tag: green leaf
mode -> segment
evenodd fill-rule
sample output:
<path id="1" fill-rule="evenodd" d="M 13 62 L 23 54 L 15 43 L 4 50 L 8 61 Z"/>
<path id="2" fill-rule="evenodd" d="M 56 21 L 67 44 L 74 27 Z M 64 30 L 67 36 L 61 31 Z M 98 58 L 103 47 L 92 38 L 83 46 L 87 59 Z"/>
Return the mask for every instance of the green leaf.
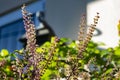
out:
<path id="1" fill-rule="evenodd" d="M 120 56 L 120 48 L 118 46 L 115 50 L 114 55 L 119 56 Z"/>
<path id="2" fill-rule="evenodd" d="M 98 50 L 97 48 L 95 51 L 96 54 L 99 54 L 100 52 L 99 48 Z"/>
<path id="3" fill-rule="evenodd" d="M 110 74 L 108 73 L 112 72 L 113 69 L 111 68 L 109 69 L 104 73 L 106 74 Z"/>
<path id="4" fill-rule="evenodd" d="M 30 66 L 30 70 L 33 70 L 35 68 L 32 66 Z"/>
<path id="5" fill-rule="evenodd" d="M 75 48 L 76 46 L 75 42 L 71 42 L 68 46 L 71 48 Z"/>
<path id="6" fill-rule="evenodd" d="M 8 50 L 6 49 L 2 49 L 0 53 L 1 56 L 4 57 L 8 56 L 9 54 Z"/>

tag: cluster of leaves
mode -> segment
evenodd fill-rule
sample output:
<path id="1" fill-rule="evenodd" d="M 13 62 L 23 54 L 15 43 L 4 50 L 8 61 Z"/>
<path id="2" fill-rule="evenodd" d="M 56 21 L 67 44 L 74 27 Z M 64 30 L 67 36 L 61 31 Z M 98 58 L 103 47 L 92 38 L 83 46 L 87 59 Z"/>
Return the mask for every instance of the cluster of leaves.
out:
<path id="1" fill-rule="evenodd" d="M 98 47 L 103 44 L 95 43 L 92 41 L 90 41 L 84 53 L 83 54 L 83 59 L 78 61 L 81 66 L 79 66 L 79 73 L 80 78 L 78 80 L 81 78 L 81 79 L 85 80 L 89 80 L 93 79 L 97 80 L 101 79 L 106 80 L 112 79 L 116 79 L 120 78 L 120 70 L 119 72 L 120 66 L 120 60 L 119 62 L 120 54 L 120 45 L 119 45 L 114 48 L 112 48 L 102 49 Z M 67 80 L 71 80 L 73 79 L 68 79 L 68 77 L 70 74 L 71 68 L 73 63 L 72 63 L 77 54 L 76 45 L 76 41 L 73 41 L 65 38 L 61 38 L 58 44 L 58 46 L 56 50 L 56 53 L 52 62 L 52 65 L 51 63 L 46 71 L 46 72 L 42 77 L 43 80 L 50 80 L 52 78 L 58 80 L 56 79 L 60 78 L 58 79 L 63 78 Z M 50 42 L 46 42 L 45 44 L 38 48 L 38 52 L 44 51 L 43 52 L 49 53 L 48 50 L 46 50 L 43 51 L 43 49 L 46 49 L 46 46 L 49 50 L 49 48 L 51 44 Z"/>
<path id="2" fill-rule="evenodd" d="M 102 44 L 96 43 L 95 43 L 92 41 L 90 41 L 83 55 L 84 56 L 82 60 L 79 60 L 79 64 L 80 62 L 81 66 L 79 66 L 79 72 L 82 79 L 85 80 L 95 79 L 99 80 L 104 79 L 102 80 L 116 79 L 120 78 L 120 70 L 119 72 L 120 66 L 120 60 L 119 62 L 120 54 L 120 45 L 119 45 L 114 48 L 112 48 L 102 49 L 98 47 Z M 51 64 L 48 64 L 47 70 L 46 68 L 44 75 L 41 78 L 42 80 L 59 79 L 63 78 L 67 80 L 68 77 L 71 70 L 70 68 L 72 67 L 72 61 L 74 57 L 75 59 L 75 55 L 77 55 L 76 45 L 76 41 L 73 41 L 69 39 L 65 38 L 61 38 L 58 43 L 55 53 L 55 54 L 52 60 L 51 59 Z M 16 78 L 15 78 L 13 68 L 11 62 L 15 62 L 17 60 L 12 59 L 12 57 L 15 57 L 15 53 L 20 55 L 23 56 L 24 56 L 24 52 L 20 50 L 16 50 L 14 53 L 8 54 L 8 51 L 4 49 L 2 49 L 0 55 L 0 67 L 1 65 L 0 72 L 1 72 L 0 76 L 1 80 L 3 77 L 8 77 L 4 79 L 19 79 L 18 78 L 18 73 Z M 49 49 L 50 49 L 52 44 L 54 40 L 54 38 L 52 38 L 50 42 L 47 42 L 42 45 L 43 46 L 37 47 L 36 52 L 39 54 L 44 53 L 47 60 L 48 57 L 49 59 Z M 25 66 L 26 62 L 24 59 L 21 59 L 23 65 L 24 64 Z M 21 66 L 21 64 L 17 64 L 20 66 Z M 43 64 L 44 64 L 44 62 L 40 63 Z M 29 68 L 32 69 L 32 68 L 33 67 Z M 25 76 L 24 74 L 23 76 Z M 28 80 L 27 78 L 26 80 Z M 71 78 L 70 80 L 72 80 Z M 6 62 L 3 62 L 4 61 Z"/>
<path id="3" fill-rule="evenodd" d="M 13 70 L 12 66 L 11 61 L 13 61 L 13 57 L 15 56 L 14 53 L 9 53 L 9 51 L 5 49 L 2 49 L 0 53 L 0 79 L 9 79 L 9 80 L 13 78 L 11 77 L 15 74 L 13 74 Z"/>

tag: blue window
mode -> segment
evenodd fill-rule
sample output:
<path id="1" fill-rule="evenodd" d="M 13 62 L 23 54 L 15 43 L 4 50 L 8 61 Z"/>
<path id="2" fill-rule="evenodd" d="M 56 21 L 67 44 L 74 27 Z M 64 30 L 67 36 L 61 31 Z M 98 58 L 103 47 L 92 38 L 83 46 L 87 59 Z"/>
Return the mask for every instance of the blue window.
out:
<path id="1" fill-rule="evenodd" d="M 3 48 L 10 50 L 8 51 L 13 51 L 13 50 L 22 48 L 22 45 L 19 41 L 20 36 L 21 38 L 21 34 L 22 36 L 25 32 L 24 28 L 23 25 L 24 27 L 23 22 L 21 18 L 20 20 L 18 20 L 9 24 L 5 25 L 1 27 L 0 28 L 0 49 L 4 49 Z"/>

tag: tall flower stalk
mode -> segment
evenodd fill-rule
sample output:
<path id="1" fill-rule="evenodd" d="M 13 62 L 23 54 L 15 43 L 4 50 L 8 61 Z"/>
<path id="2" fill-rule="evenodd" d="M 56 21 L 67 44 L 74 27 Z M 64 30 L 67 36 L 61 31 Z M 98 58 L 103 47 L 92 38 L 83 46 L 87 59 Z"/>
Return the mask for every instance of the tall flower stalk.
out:
<path id="1" fill-rule="evenodd" d="M 30 13 L 26 11 L 25 6 L 23 6 L 22 9 L 23 19 L 25 27 L 26 33 L 27 44 L 26 48 L 26 52 L 27 52 L 29 57 L 28 58 L 28 63 L 26 68 L 28 71 L 29 72 L 33 71 L 32 72 L 32 75 L 31 73 L 30 78 L 32 78 L 32 80 L 40 80 L 42 76 L 45 72 L 48 67 L 48 65 L 52 62 L 55 51 L 56 51 L 57 43 L 59 40 L 56 36 L 53 43 L 52 43 L 48 53 L 48 56 L 49 54 L 48 58 L 46 58 L 44 53 L 40 53 L 40 54 L 36 52 L 37 47 L 36 42 L 36 37 L 35 26 L 32 21 L 31 19 L 32 19 L 31 15 Z M 30 71 L 30 68 L 32 65 L 33 69 Z"/>
<path id="2" fill-rule="evenodd" d="M 78 34 L 78 42 L 77 47 L 78 53 L 76 57 L 77 58 L 72 59 L 72 64 L 71 69 L 72 71 L 70 73 L 70 77 L 69 75 L 67 80 L 70 80 L 72 78 L 74 80 L 78 80 L 78 79 L 80 75 L 79 67 L 82 65 L 79 64 L 79 60 L 82 60 L 84 57 L 83 53 L 85 50 L 87 46 L 87 45 L 91 39 L 93 35 L 93 33 L 98 22 L 99 17 L 99 13 L 98 12 L 96 16 L 95 16 L 93 24 L 92 23 L 88 30 L 88 34 L 87 32 L 86 19 L 86 17 L 84 16 L 82 16 L 80 26 L 80 30 Z"/>
<path id="3" fill-rule="evenodd" d="M 81 58 L 82 54 L 85 50 L 89 41 L 90 41 L 93 35 L 93 33 L 95 29 L 97 24 L 98 24 L 99 14 L 98 12 L 97 14 L 94 18 L 94 20 L 93 24 L 91 24 L 89 29 L 87 34 L 85 30 L 87 26 L 86 25 L 85 17 L 83 16 L 80 26 L 80 30 L 78 36 L 78 42 L 79 40 L 78 47 L 78 57 Z"/>
<path id="4" fill-rule="evenodd" d="M 84 41 L 86 34 L 87 29 L 86 18 L 84 14 L 81 18 L 80 23 L 80 27 L 79 25 L 80 29 L 78 35 L 78 47 L 77 45 L 78 50 L 78 54 L 81 59 L 82 57 L 82 51 L 84 51 L 82 44 L 83 45 L 84 45 Z"/>
<path id="5" fill-rule="evenodd" d="M 32 18 L 30 13 L 25 10 L 25 4 L 22 8 L 23 22 L 24 20 L 24 27 L 26 31 L 26 36 L 27 42 L 26 51 L 29 51 L 29 53 L 33 54 L 37 53 L 35 52 L 36 46 L 36 37 L 35 30 L 35 26 L 31 20 Z"/>
<path id="6" fill-rule="evenodd" d="M 34 80 L 39 80 L 39 75 L 40 75 L 39 71 L 40 71 L 38 67 L 39 63 L 38 65 L 39 62 L 37 62 L 41 60 L 39 60 L 40 58 L 40 57 L 36 52 L 36 45 L 37 47 L 36 42 L 36 37 L 35 26 L 31 19 L 32 19 L 31 14 L 30 13 L 26 11 L 25 6 L 26 5 L 23 5 L 22 10 L 23 19 L 26 32 L 26 36 L 27 42 L 26 51 L 28 52 L 29 58 L 28 60 L 29 62 L 27 66 L 27 68 L 31 67 L 32 65 L 33 67 L 31 78 Z"/>

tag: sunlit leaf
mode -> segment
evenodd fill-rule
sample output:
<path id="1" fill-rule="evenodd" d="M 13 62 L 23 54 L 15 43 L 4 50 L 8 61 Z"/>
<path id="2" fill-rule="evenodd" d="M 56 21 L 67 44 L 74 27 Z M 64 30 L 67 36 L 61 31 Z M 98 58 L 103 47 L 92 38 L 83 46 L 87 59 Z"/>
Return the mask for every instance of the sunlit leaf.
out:
<path id="1" fill-rule="evenodd" d="M 8 56 L 9 53 L 7 49 L 2 49 L 0 53 L 1 56 L 3 57 Z"/>

